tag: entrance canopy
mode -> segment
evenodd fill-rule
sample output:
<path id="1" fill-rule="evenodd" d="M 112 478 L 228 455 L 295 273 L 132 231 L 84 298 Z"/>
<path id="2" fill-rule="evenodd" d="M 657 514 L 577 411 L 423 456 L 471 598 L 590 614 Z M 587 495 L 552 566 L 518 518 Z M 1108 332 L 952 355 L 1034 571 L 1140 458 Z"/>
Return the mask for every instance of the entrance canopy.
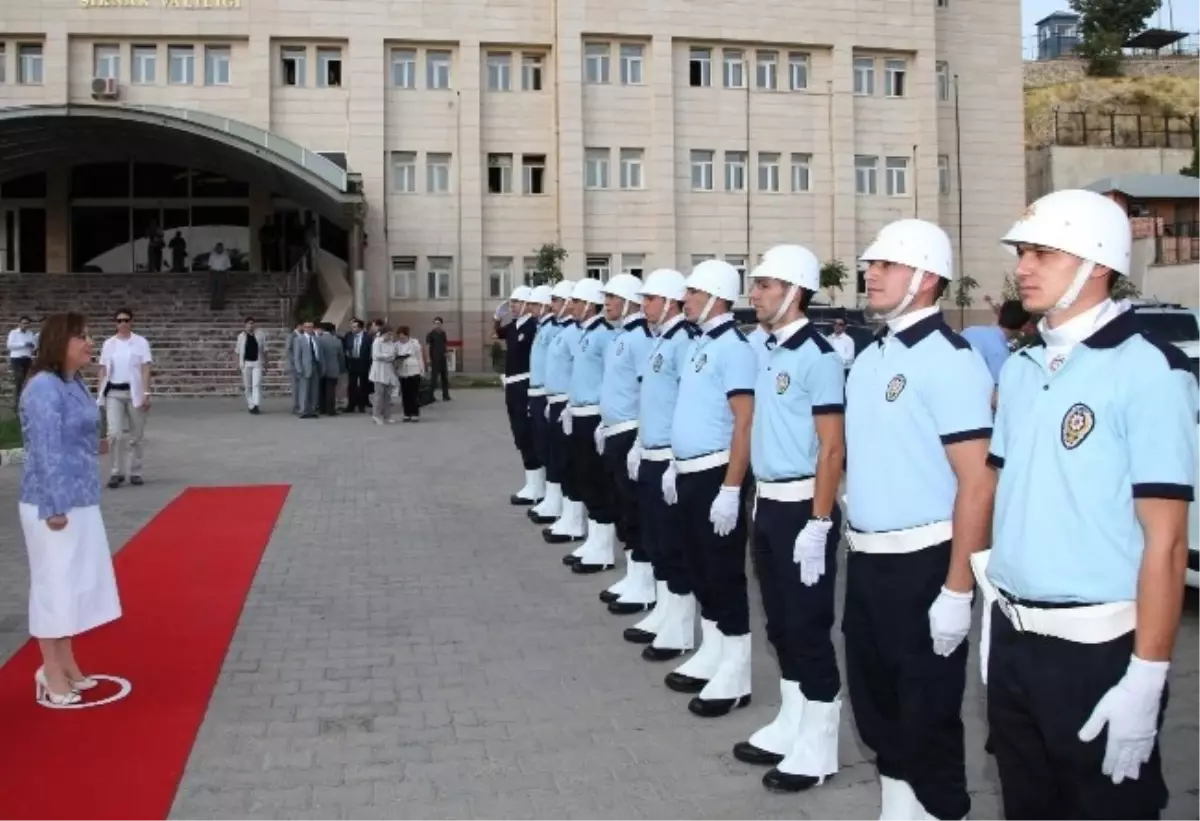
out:
<path id="1" fill-rule="evenodd" d="M 80 164 L 126 161 L 184 165 L 256 184 L 314 210 L 322 216 L 348 229 L 361 216 L 364 203 L 361 187 L 350 174 L 329 159 L 274 134 L 242 122 L 194 110 L 148 105 L 35 105 L 0 109 L 0 181 Z"/>

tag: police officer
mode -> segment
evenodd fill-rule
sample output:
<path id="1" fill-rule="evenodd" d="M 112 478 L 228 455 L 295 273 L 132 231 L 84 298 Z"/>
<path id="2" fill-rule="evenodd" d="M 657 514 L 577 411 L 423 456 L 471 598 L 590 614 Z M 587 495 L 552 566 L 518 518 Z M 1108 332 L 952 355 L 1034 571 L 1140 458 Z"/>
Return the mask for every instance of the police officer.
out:
<path id="1" fill-rule="evenodd" d="M 818 258 L 801 246 L 778 246 L 753 273 L 752 299 L 759 320 L 772 329 L 765 342 L 768 352 L 756 383 L 751 457 L 756 483 L 754 558 L 767 620 L 767 635 L 775 649 L 780 671 L 781 707 L 773 721 L 733 748 L 735 757 L 748 763 L 777 765 L 762 778 L 765 787 L 795 793 L 820 783 L 837 772 L 841 685 L 831 634 L 835 618 L 834 594 L 841 515 L 836 500 L 844 456 L 844 379 L 842 361 L 828 341 L 811 325 L 804 312 L 820 286 Z"/>
<path id="2" fill-rule="evenodd" d="M 548 285 L 540 285 L 532 289 L 530 303 L 535 306 L 534 316 L 537 326 L 530 354 L 530 376 L 528 392 L 528 414 L 535 454 L 543 469 L 545 481 L 545 493 L 538 504 L 528 509 L 527 515 L 536 522 L 550 522 L 561 509 L 561 489 L 558 482 L 551 482 L 550 471 L 549 437 L 545 375 L 546 350 L 553 333 L 558 331 L 552 306 L 552 288 Z"/>
<path id="3" fill-rule="evenodd" d="M 509 301 L 512 321 L 503 328 L 506 345 L 505 373 L 503 380 L 506 407 L 514 442 L 522 460 L 525 472 L 525 483 L 510 499 L 510 504 L 522 506 L 533 505 L 545 496 L 545 472 L 535 452 L 528 405 L 528 393 L 530 373 L 530 356 L 537 326 L 533 314 L 537 307 L 532 301 L 532 289 L 527 286 L 519 286 L 513 291 Z"/>
<path id="4" fill-rule="evenodd" d="M 581 545 L 563 559 L 575 573 L 590 574 L 614 568 L 616 543 L 615 516 L 611 506 L 601 457 L 597 452 L 595 434 L 600 425 L 600 393 L 604 370 L 605 353 L 615 334 L 604 314 L 606 297 L 598 280 L 586 278 L 576 283 L 571 298 L 576 304 L 579 332 L 571 344 L 572 366 L 567 406 L 561 418 L 561 427 L 570 439 L 572 479 L 581 496 L 587 515 L 587 538 Z"/>
<path id="5" fill-rule="evenodd" d="M 624 632 L 625 640 L 650 646 L 643 648 L 642 657 L 650 662 L 673 660 L 694 647 L 696 602 L 684 560 L 679 505 L 667 505 L 663 498 L 662 477 L 672 459 L 671 428 L 679 391 L 679 377 L 687 363 L 692 340 L 699 332 L 682 314 L 686 290 L 684 274 L 671 269 L 657 269 L 648 276 L 640 291 L 645 315 L 655 338 L 640 371 L 639 434 L 626 459 L 630 478 L 637 483 L 643 545 L 653 564 L 656 606 L 650 614 Z"/>
<path id="6" fill-rule="evenodd" d="M 703 332 L 692 344 L 681 377 L 671 436 L 672 460 L 663 474 L 662 487 L 665 502 L 681 505 L 679 538 L 684 545 L 697 598 L 701 606 L 702 644 L 695 656 L 665 678 L 668 686 L 675 691 L 700 693 L 688 703 L 690 712 L 703 717 L 718 717 L 749 703 L 751 690 L 751 647 L 745 565 L 747 523 L 743 510 L 742 489 L 749 458 L 756 357 L 744 335 L 738 330 L 731 310 L 741 288 L 737 270 L 724 261 L 708 260 L 696 266 L 686 282 L 685 312 Z"/>
<path id="7" fill-rule="evenodd" d="M 606 319 L 621 326 L 605 351 L 604 372 L 600 396 L 601 424 L 595 435 L 597 452 L 601 455 L 606 475 L 610 506 L 614 514 L 618 540 L 626 546 L 626 576 L 600 593 L 600 598 L 612 613 L 620 615 L 640 612 L 653 607 L 656 602 L 654 572 L 643 543 L 636 485 L 628 476 L 627 457 L 638 434 L 639 420 L 639 373 L 653 339 L 640 308 L 642 281 L 634 275 L 622 273 L 611 278 L 601 289 L 606 296 Z"/>
<path id="8" fill-rule="evenodd" d="M 937 303 L 952 278 L 951 245 L 946 233 L 930 222 L 908 219 L 887 224 L 863 254 L 870 312 L 886 321 L 886 328 L 855 362 L 848 378 L 846 405 L 848 555 L 843 627 L 848 688 L 857 726 L 865 744 L 875 752 L 882 790 L 883 818 L 964 818 L 968 811 L 961 713 L 972 599 L 970 554 L 988 543 L 994 482 L 985 462 L 992 421 L 992 381 L 983 359 L 946 324 Z"/>
<path id="9" fill-rule="evenodd" d="M 551 454 L 554 464 L 553 471 L 559 481 L 563 498 L 559 518 L 549 527 L 543 529 L 543 539 L 549 543 L 556 544 L 582 540 L 586 534 L 586 518 L 580 490 L 576 486 L 571 466 L 572 458 L 570 438 L 562 428 L 561 418 L 567 404 L 573 362 L 572 347 L 581 330 L 575 316 L 577 305 L 571 298 L 576 283 L 564 280 L 555 285 L 554 296 L 562 302 L 557 317 L 558 331 L 548 343 L 545 371 L 545 386 L 548 394 L 546 418 L 549 423 Z"/>
<path id="10" fill-rule="evenodd" d="M 1158 818 L 1167 798 L 1157 737 L 1166 703 L 1166 680 L 1180 617 L 1187 559 L 1187 516 L 1197 477 L 1197 389 L 1184 355 L 1172 345 L 1144 335 L 1133 313 L 1109 298 L 1113 284 L 1130 270 L 1131 236 L 1129 219 L 1120 205 L 1094 192 L 1064 189 L 1037 200 L 1002 240 L 1019 254 L 1016 276 L 1025 310 L 1044 314 L 1038 341 L 1010 357 L 1001 371 L 998 412 L 988 461 L 999 470 L 992 551 L 976 557 L 990 628 L 990 659 L 985 659 L 990 737 L 999 772 L 1007 818 Z"/>

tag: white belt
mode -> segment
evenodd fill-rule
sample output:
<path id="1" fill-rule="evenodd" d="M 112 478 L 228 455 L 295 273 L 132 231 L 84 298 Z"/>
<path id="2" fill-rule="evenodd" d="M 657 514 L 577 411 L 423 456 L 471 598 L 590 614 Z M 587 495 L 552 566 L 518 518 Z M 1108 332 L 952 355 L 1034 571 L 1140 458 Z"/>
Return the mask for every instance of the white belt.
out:
<path id="1" fill-rule="evenodd" d="M 728 464 L 730 459 L 730 450 L 726 450 L 690 459 L 676 461 L 676 469 L 678 474 L 686 474 L 700 472 Z"/>
<path id="2" fill-rule="evenodd" d="M 545 388 L 541 387 L 530 387 L 528 390 L 528 397 L 537 397 L 546 396 L 547 392 Z"/>
<path id="3" fill-rule="evenodd" d="M 548 404 L 560 404 L 568 401 L 568 395 L 564 393 L 562 394 L 550 394 L 548 400 Z"/>
<path id="4" fill-rule="evenodd" d="M 815 485 L 815 478 L 772 482 L 762 481 L 757 481 L 757 498 L 781 502 L 800 502 L 813 499 Z"/>
<path id="5" fill-rule="evenodd" d="M 505 376 L 502 378 L 502 382 L 505 386 L 528 380 L 531 374 L 527 373 L 517 374 L 509 376 Z"/>
<path id="6" fill-rule="evenodd" d="M 636 430 L 639 426 L 639 422 L 635 419 L 614 424 L 603 428 L 605 438 L 610 437 L 629 431 Z"/>
<path id="7" fill-rule="evenodd" d="M 847 527 L 846 536 L 850 549 L 855 552 L 878 554 L 904 554 L 917 552 L 950 540 L 952 536 L 952 521 L 947 520 L 897 531 L 877 532 L 860 532 Z"/>
<path id="8" fill-rule="evenodd" d="M 641 453 L 641 460 L 651 462 L 670 461 L 673 457 L 672 449 L 666 446 L 661 448 L 643 449 Z"/>
<path id="9" fill-rule="evenodd" d="M 600 408 L 598 404 L 586 405 L 570 406 L 565 410 L 575 417 L 583 417 L 598 416 L 600 413 Z"/>

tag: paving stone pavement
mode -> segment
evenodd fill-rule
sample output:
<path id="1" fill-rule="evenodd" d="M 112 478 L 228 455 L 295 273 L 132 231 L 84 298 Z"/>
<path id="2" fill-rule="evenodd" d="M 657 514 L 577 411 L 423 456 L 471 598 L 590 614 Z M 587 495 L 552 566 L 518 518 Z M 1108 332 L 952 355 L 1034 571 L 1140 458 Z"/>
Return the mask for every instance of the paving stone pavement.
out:
<path id="1" fill-rule="evenodd" d="M 704 721 L 686 712 L 687 697 L 669 692 L 660 682 L 672 665 L 647 664 L 619 634 L 632 620 L 609 615 L 595 595 L 616 576 L 574 577 L 507 496 L 521 485 L 521 467 L 510 442 L 501 393 L 477 389 L 426 410 L 421 424 L 377 427 L 363 417 L 302 421 L 290 417 L 283 403 L 269 403 L 263 416 L 251 417 L 240 403 L 216 399 L 159 403 L 147 427 L 147 485 L 104 492 L 103 509 L 115 550 L 187 485 L 290 483 L 293 488 L 249 595 L 172 810 L 175 818 L 876 818 L 879 804 L 874 772 L 844 709 L 840 772 L 830 783 L 803 796 L 770 795 L 758 783 L 762 771 L 733 760 L 730 747 L 773 717 L 778 701 L 777 675 L 755 595 L 754 705 L 722 719 Z M 1197 818 L 1198 753 L 1197 604 L 1190 596 L 1171 681 L 1172 697 L 1163 734 L 1171 818 Z M 0 472 L 0 662 L 26 640 L 27 567 L 15 511 L 19 469 Z M 964 712 L 973 818 L 996 818 L 1000 812 L 994 763 L 984 753 L 983 697 L 974 662 Z"/>

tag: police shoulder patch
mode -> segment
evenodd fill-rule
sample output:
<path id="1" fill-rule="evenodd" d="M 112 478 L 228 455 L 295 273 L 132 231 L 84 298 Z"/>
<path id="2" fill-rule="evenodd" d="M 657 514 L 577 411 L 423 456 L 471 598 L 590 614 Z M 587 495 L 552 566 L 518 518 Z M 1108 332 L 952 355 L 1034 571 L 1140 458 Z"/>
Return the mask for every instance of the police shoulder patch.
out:
<path id="1" fill-rule="evenodd" d="M 775 382 L 775 386 L 777 394 L 782 395 L 788 390 L 791 380 L 789 373 L 782 371 L 778 373 Z"/>
<path id="2" fill-rule="evenodd" d="M 885 393 L 885 397 L 886 401 L 891 402 L 895 401 L 903 391 L 906 386 L 906 377 L 902 374 L 896 374 L 888 383 Z"/>
<path id="3" fill-rule="evenodd" d="M 1095 415 L 1092 409 L 1084 403 L 1074 403 L 1067 411 L 1061 423 L 1061 443 L 1065 449 L 1072 450 L 1078 447 L 1090 434 L 1095 426 Z"/>

